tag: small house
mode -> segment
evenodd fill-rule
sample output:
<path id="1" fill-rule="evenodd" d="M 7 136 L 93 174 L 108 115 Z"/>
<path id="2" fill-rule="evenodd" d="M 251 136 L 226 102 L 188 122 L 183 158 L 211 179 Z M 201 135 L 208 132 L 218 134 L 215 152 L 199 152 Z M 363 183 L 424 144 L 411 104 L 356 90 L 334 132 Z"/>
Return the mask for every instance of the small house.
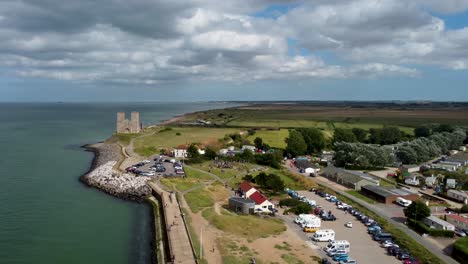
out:
<path id="1" fill-rule="evenodd" d="M 254 193 L 258 191 L 247 181 L 243 181 L 239 186 L 239 190 L 244 198 L 250 198 L 250 196 Z"/>
<path id="2" fill-rule="evenodd" d="M 455 230 L 455 226 L 454 225 L 439 218 L 435 216 L 429 216 L 424 219 L 424 224 L 425 224 L 431 228 L 443 230 L 448 230 L 453 231 Z"/>
<path id="3" fill-rule="evenodd" d="M 402 174 L 409 173 L 419 172 L 420 170 L 420 166 L 416 165 L 401 165 L 399 168 L 399 169 Z"/>
<path id="4" fill-rule="evenodd" d="M 458 215 L 453 214 L 449 214 L 445 217 L 447 217 L 447 222 L 451 223 L 452 224 L 459 229 L 468 230 L 468 218 Z"/>
<path id="5" fill-rule="evenodd" d="M 272 203 L 263 195 L 257 191 L 256 191 L 252 194 L 251 194 L 249 198 L 255 202 L 255 206 L 254 210 L 255 212 L 268 213 L 273 212 L 275 207 L 273 203 Z"/>

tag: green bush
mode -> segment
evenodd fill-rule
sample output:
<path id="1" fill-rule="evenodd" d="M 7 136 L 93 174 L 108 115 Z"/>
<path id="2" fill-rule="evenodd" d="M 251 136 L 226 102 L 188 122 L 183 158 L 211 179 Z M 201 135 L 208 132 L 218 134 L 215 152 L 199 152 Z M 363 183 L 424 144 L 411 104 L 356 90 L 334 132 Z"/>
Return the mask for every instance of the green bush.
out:
<path id="1" fill-rule="evenodd" d="M 285 199 L 280 200 L 279 205 L 282 206 L 293 207 L 298 205 L 302 202 L 300 201 L 295 199 L 289 198 Z"/>
<path id="2" fill-rule="evenodd" d="M 297 215 L 302 214 L 306 214 L 311 212 L 312 210 L 312 206 L 304 202 L 299 202 L 299 204 L 298 205 L 293 207 L 286 211 L 291 212 Z"/>
<path id="3" fill-rule="evenodd" d="M 468 258 L 468 237 L 464 237 L 459 239 L 454 243 L 453 247 L 452 256 L 453 258 L 461 263 L 464 263 Z"/>
<path id="4" fill-rule="evenodd" d="M 410 227 L 414 230 L 419 233 L 425 233 L 431 236 L 438 237 L 452 237 L 454 236 L 454 232 L 449 230 L 445 230 L 433 229 L 427 226 L 422 222 L 420 221 L 415 221 L 412 219 L 407 219 L 408 225 Z"/>

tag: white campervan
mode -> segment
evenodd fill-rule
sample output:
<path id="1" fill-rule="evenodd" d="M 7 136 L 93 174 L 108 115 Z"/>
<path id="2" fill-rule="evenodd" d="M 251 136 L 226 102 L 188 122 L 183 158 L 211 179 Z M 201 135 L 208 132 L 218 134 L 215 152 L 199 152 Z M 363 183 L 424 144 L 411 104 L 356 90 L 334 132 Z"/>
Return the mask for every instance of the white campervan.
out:
<path id="1" fill-rule="evenodd" d="M 396 202 L 400 205 L 404 207 L 407 207 L 412 204 L 412 201 L 405 199 L 401 197 L 398 197 L 396 200 Z"/>
<path id="2" fill-rule="evenodd" d="M 339 250 L 343 250 L 347 252 L 351 251 L 350 250 L 350 243 L 346 240 L 340 240 L 336 241 L 332 241 L 328 243 L 326 247 L 324 247 L 324 251 L 328 252 L 326 253 L 333 252 Z"/>
<path id="3" fill-rule="evenodd" d="M 324 229 L 322 230 L 317 230 L 312 237 L 312 240 L 320 242 L 324 242 L 326 241 L 330 242 L 334 240 L 335 238 L 335 234 L 334 230 L 330 229 Z"/>

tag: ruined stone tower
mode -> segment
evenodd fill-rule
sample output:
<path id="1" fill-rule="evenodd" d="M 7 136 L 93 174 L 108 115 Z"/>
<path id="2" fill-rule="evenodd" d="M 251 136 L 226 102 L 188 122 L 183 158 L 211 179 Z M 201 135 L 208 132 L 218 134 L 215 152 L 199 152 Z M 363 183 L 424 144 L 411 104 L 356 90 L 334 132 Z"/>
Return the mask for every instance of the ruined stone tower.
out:
<path id="1" fill-rule="evenodd" d="M 126 119 L 125 117 L 125 113 L 123 112 L 118 112 L 117 114 L 116 127 L 116 132 L 119 133 L 139 133 L 141 130 L 141 126 L 139 118 L 139 112 L 131 112 L 131 116 L 130 120 Z"/>

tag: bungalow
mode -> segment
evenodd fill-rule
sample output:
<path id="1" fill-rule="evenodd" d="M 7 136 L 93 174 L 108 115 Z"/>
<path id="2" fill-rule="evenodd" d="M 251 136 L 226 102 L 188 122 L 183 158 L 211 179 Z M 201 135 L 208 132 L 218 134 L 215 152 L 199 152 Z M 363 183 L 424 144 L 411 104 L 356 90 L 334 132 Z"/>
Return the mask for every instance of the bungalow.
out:
<path id="1" fill-rule="evenodd" d="M 424 219 L 424 223 L 431 228 L 437 229 L 454 231 L 455 230 L 455 226 L 454 225 L 439 218 L 435 216 L 429 216 Z"/>
<path id="2" fill-rule="evenodd" d="M 254 192 L 254 193 L 250 195 L 249 199 L 253 200 L 255 203 L 254 211 L 257 212 L 259 212 L 268 213 L 273 211 L 275 207 L 273 203 L 272 203 L 263 195 L 257 191 Z"/>
<path id="3" fill-rule="evenodd" d="M 458 215 L 453 214 L 449 214 L 445 217 L 447 217 L 447 221 L 455 226 L 460 229 L 467 230 L 468 230 L 468 218 Z"/>

